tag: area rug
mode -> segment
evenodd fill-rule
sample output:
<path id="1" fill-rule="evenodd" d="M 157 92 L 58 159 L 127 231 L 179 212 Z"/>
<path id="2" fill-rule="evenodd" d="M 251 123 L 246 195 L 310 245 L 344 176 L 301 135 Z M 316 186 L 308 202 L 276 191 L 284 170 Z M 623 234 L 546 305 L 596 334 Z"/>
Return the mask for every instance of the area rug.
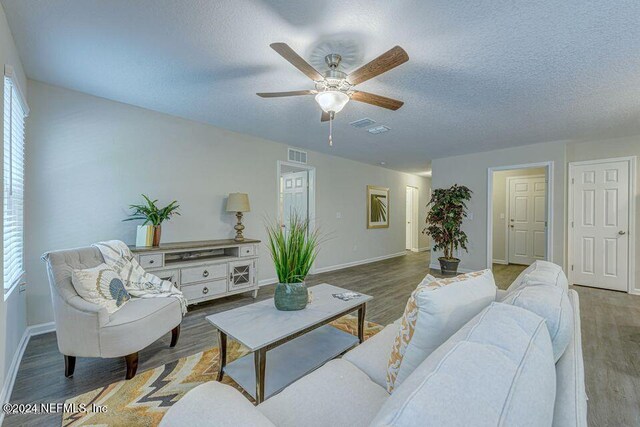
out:
<path id="1" fill-rule="evenodd" d="M 157 426 L 169 407 L 185 395 L 188 391 L 205 382 L 215 380 L 217 372 L 219 351 L 217 347 L 205 351 L 177 360 L 154 369 L 139 373 L 132 379 L 127 381 L 123 380 L 80 395 L 65 401 L 65 408 L 76 407 L 82 404 L 89 408 L 93 405 L 106 406 L 106 412 L 94 412 L 90 411 L 73 413 L 63 412 L 62 426 Z M 357 319 L 353 316 L 346 316 L 330 323 L 343 331 L 357 335 Z M 230 338 L 227 349 L 227 358 L 228 362 L 248 354 L 248 350 Z M 365 337 L 368 338 L 379 332 L 383 326 L 370 322 L 366 322 Z M 240 387 L 226 375 L 222 382 L 242 391 Z M 253 400 L 248 394 L 243 393 L 248 399 Z"/>

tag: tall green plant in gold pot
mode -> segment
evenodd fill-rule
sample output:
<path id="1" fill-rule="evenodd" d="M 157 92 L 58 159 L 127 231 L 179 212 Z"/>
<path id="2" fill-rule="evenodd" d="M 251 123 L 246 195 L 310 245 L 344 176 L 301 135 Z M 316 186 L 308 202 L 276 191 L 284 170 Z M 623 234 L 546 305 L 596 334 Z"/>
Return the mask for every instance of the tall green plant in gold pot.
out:
<path id="1" fill-rule="evenodd" d="M 434 243 L 433 250 L 442 250 L 444 256 L 438 258 L 440 263 L 442 274 L 456 275 L 460 260 L 454 256 L 457 249 L 462 247 L 466 252 L 468 239 L 465 232 L 461 230 L 463 220 L 467 215 L 467 209 L 466 202 L 470 200 L 472 192 L 468 187 L 455 184 L 449 188 L 443 189 L 435 189 L 427 206 L 431 206 L 426 219 L 427 227 L 422 231 L 431 237 Z"/>
<path id="2" fill-rule="evenodd" d="M 274 296 L 274 302 L 277 309 L 284 311 L 291 311 L 304 309 L 308 303 L 308 291 L 305 284 L 305 279 L 318 254 L 320 239 L 318 230 L 309 230 L 309 221 L 294 214 L 290 217 L 289 223 L 283 227 L 277 222 L 266 226 L 268 238 L 268 248 L 275 267 L 278 279 Z"/>

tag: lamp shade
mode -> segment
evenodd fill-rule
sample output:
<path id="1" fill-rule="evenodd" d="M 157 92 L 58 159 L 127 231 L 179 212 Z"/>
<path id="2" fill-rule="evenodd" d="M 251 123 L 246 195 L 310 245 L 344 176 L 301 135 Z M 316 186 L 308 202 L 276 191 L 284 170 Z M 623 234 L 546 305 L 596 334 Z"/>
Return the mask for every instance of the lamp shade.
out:
<path id="1" fill-rule="evenodd" d="M 228 212 L 250 212 L 250 205 L 249 201 L 248 194 L 244 193 L 230 193 L 227 201 L 226 210 Z"/>

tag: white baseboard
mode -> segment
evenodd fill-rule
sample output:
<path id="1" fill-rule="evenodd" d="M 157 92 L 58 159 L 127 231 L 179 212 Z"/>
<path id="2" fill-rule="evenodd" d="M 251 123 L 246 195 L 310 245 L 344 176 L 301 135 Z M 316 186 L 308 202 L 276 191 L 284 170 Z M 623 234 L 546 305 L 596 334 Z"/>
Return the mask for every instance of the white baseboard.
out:
<path id="1" fill-rule="evenodd" d="M 384 260 L 407 255 L 406 254 L 406 251 L 396 253 L 382 256 L 341 264 L 326 267 L 316 268 L 314 274 L 324 273 L 327 272 L 334 271 L 356 266 Z"/>
<path id="2" fill-rule="evenodd" d="M 500 259 L 494 259 L 491 261 L 495 264 L 508 265 L 508 261 Z"/>
<path id="3" fill-rule="evenodd" d="M 264 286 L 278 283 L 278 279 L 275 277 L 273 278 L 259 280 L 258 285 L 260 287 Z"/>
<path id="4" fill-rule="evenodd" d="M 388 255 L 381 256 L 347 263 L 324 267 L 316 268 L 313 274 L 317 274 L 322 273 L 339 270 L 347 268 L 379 261 L 402 256 L 406 255 L 406 251 L 402 251 L 404 252 L 400 252 Z M 259 280 L 259 287 L 265 286 L 278 283 L 278 279 L 276 277 L 272 278 Z"/>
<path id="5" fill-rule="evenodd" d="M 21 361 L 31 337 L 34 336 L 50 332 L 55 331 L 55 322 L 49 322 L 26 327 L 22 336 L 10 365 L 1 391 L 0 392 L 0 403 L 3 404 L 9 401 Z M 1 426 L 4 418 L 4 412 L 0 412 L 0 424 Z"/>

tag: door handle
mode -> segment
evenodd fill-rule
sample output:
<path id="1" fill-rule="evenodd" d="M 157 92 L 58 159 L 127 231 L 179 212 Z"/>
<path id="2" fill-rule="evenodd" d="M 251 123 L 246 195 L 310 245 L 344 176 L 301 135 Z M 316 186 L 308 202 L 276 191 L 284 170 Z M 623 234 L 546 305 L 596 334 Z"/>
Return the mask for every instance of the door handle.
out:
<path id="1" fill-rule="evenodd" d="M 510 225 L 510 228 L 514 228 L 514 225 Z"/>
<path id="2" fill-rule="evenodd" d="M 625 235 L 626 233 L 626 232 L 621 230 L 617 233 L 620 235 Z"/>

